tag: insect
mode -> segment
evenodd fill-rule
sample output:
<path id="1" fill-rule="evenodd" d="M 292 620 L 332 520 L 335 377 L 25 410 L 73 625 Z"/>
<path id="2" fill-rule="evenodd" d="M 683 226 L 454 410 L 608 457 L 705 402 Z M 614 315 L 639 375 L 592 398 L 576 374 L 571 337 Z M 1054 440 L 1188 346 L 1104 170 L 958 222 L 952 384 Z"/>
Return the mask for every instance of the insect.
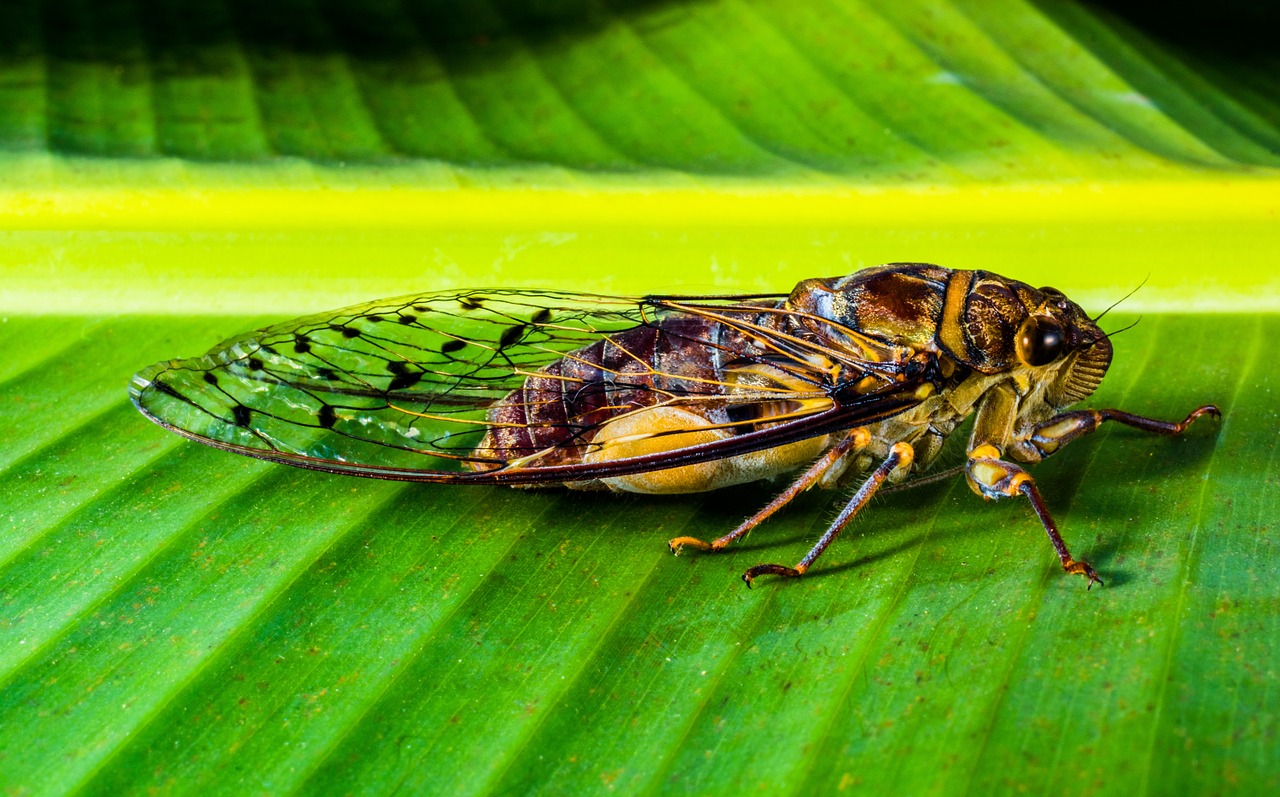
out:
<path id="1" fill-rule="evenodd" d="M 1111 409 L 1065 411 L 1097 389 L 1112 360 L 1111 340 L 1080 307 L 1054 288 L 1037 288 L 993 273 L 898 262 L 841 277 L 803 280 L 787 295 L 627 298 L 526 290 L 473 290 L 433 293 L 376 302 L 290 321 L 224 342 L 202 357 L 160 363 L 134 376 L 130 396 L 143 415 L 173 432 L 227 451 L 315 470 L 408 481 L 550 486 L 655 494 L 698 492 L 795 473 L 788 487 L 757 513 L 714 542 L 679 536 L 669 547 L 721 551 L 810 487 L 858 486 L 839 515 L 799 564 L 757 564 L 742 575 L 749 586 L 760 575 L 803 575 L 885 482 L 896 483 L 934 463 L 946 439 L 969 415 L 975 415 L 963 471 L 971 490 L 986 499 L 1024 496 L 1041 521 L 1065 571 L 1101 583 L 1092 565 L 1071 556 L 1031 475 L 1013 460 L 1032 464 L 1111 421 L 1162 435 L 1179 435 L 1201 415 L 1221 416 L 1215 405 L 1200 406 L 1179 422 L 1166 422 Z"/>

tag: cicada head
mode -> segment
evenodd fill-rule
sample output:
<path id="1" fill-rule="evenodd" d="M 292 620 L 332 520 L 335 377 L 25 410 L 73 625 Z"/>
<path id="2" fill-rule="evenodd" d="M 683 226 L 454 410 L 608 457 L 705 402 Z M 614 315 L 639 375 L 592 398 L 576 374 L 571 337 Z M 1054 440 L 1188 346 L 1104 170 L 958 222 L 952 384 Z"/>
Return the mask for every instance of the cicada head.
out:
<path id="1" fill-rule="evenodd" d="M 1083 309 L 1053 287 L 1035 288 L 1008 280 L 1006 300 L 1002 305 L 1004 323 L 994 327 L 1003 333 L 1003 340 L 991 342 L 988 351 L 1001 351 L 1011 366 L 1025 368 L 1030 372 L 1031 382 L 1043 386 L 1044 401 L 1056 411 L 1089 397 L 1100 384 L 1111 362 L 1112 347 L 1109 339 Z"/>
<path id="2" fill-rule="evenodd" d="M 1045 297 L 1045 306 L 1036 313 L 1032 314 L 1020 329 L 1016 345 L 1021 360 L 1024 350 L 1030 358 L 1045 354 L 1042 350 L 1047 342 L 1050 346 L 1059 334 L 1054 328 L 1045 328 L 1043 319 L 1051 319 L 1049 327 L 1060 326 L 1062 342 L 1058 356 L 1062 363 L 1045 393 L 1046 400 L 1055 408 L 1063 408 L 1089 397 L 1099 386 L 1111 362 L 1113 351 L 1111 341 L 1084 310 L 1054 288 L 1044 288 L 1040 291 Z"/>
<path id="3" fill-rule="evenodd" d="M 1096 390 L 1111 363 L 1112 343 L 1086 312 L 1058 290 L 1050 287 L 1036 289 L 1024 283 L 983 272 L 976 272 L 962 307 L 957 308 L 958 325 L 949 325 L 945 315 L 938 337 L 958 359 L 978 371 L 989 374 L 1022 369 L 1031 384 L 1036 385 L 1045 403 L 1056 410 L 1083 400 Z"/>

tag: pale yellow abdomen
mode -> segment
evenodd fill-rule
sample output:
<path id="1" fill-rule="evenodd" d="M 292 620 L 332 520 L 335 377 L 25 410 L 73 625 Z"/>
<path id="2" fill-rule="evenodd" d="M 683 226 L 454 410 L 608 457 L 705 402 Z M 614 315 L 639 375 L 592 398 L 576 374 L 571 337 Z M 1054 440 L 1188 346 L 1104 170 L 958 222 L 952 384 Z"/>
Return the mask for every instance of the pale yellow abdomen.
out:
<path id="1" fill-rule="evenodd" d="M 825 436 L 747 454 L 668 469 L 601 479 L 613 491 L 652 494 L 674 494 L 702 492 L 782 475 L 808 464 L 818 457 L 829 444 L 829 437 Z M 583 462 L 591 464 L 665 452 L 724 439 L 732 436 L 733 431 L 714 427 L 711 421 L 689 410 L 669 407 L 654 407 L 625 415 L 604 425 L 592 442 L 601 445 L 584 455 Z"/>

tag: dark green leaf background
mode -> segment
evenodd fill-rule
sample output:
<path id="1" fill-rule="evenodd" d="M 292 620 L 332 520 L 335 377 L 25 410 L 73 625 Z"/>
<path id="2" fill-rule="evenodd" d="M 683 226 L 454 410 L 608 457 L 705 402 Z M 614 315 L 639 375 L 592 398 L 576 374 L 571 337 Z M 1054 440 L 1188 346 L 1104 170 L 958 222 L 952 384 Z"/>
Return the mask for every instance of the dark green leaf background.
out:
<path id="1" fill-rule="evenodd" d="M 432 1 L 24 0 L 0 5 L 0 783 L 4 794 L 238 793 L 639 794 L 1259 794 L 1280 791 L 1277 407 L 1271 349 L 1280 332 L 1279 112 L 1273 12 L 1249 3 L 1090 6 L 1049 0 L 934 3 L 747 0 Z M 726 531 L 764 500 L 760 485 L 689 497 L 655 498 L 380 483 L 272 467 L 188 443 L 145 422 L 126 401 L 132 372 L 287 316 L 397 293 L 473 284 L 540 285 L 602 291 L 785 290 L 797 280 L 891 260 L 930 260 L 1058 286 L 1098 311 L 1148 279 L 1105 323 L 1118 334 L 1114 368 L 1091 403 L 1172 419 L 1209 400 L 1225 412 L 1175 440 L 1108 427 L 1034 469 L 1074 551 L 1098 566 L 1105 589 L 1062 575 L 1034 515 L 1021 502 L 982 503 L 959 480 L 881 497 L 804 579 L 743 588 L 738 575 L 753 563 L 797 560 L 835 512 L 834 496 L 810 494 L 725 555 L 670 557 L 665 539 Z"/>

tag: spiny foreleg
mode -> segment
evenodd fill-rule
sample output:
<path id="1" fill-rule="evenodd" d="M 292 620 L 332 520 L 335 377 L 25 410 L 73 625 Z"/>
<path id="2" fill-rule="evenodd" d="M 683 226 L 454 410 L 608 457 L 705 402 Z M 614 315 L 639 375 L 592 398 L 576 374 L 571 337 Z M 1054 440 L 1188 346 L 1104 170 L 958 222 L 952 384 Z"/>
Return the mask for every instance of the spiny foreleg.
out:
<path id="1" fill-rule="evenodd" d="M 1184 433 L 1197 418 L 1205 415 L 1220 418 L 1222 412 L 1214 405 L 1205 405 L 1194 409 L 1182 422 L 1166 422 L 1114 409 L 1081 410 L 1062 413 L 1036 426 L 1012 447 L 1020 458 L 1029 461 L 1037 461 L 1054 453 L 1069 443 L 1094 432 L 1105 422 L 1112 421 L 1144 431 L 1165 436 L 1176 436 Z"/>

